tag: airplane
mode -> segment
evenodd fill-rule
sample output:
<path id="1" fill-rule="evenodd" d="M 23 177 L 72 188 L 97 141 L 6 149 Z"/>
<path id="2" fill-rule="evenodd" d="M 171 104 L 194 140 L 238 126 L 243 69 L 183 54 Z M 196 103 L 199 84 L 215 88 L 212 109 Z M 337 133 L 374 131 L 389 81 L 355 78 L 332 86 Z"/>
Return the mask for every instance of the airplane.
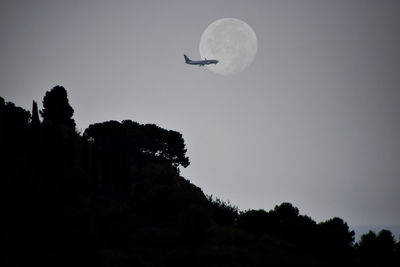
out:
<path id="1" fill-rule="evenodd" d="M 202 66 L 212 64 L 216 64 L 220 61 L 214 59 L 210 60 L 207 60 L 205 57 L 205 60 L 195 61 L 194 61 L 190 59 L 184 54 L 185 62 L 187 64 L 193 65 L 197 65 Z"/>

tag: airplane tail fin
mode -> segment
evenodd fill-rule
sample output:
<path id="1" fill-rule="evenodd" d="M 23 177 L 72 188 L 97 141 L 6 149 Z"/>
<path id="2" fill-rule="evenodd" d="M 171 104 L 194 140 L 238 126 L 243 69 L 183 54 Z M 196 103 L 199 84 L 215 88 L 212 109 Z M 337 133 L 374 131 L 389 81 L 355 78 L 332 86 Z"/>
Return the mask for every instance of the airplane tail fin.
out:
<path id="1" fill-rule="evenodd" d="M 186 63 L 192 61 L 184 54 L 185 61 Z"/>

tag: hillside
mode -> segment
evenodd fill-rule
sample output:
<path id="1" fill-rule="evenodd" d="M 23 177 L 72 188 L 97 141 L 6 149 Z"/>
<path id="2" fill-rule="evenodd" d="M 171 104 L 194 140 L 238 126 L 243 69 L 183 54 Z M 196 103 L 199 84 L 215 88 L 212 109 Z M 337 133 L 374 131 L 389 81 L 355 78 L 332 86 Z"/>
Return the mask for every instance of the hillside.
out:
<path id="1" fill-rule="evenodd" d="M 0 184 L 3 225 L 1 229 L 2 266 L 149 266 L 397 266 L 400 262 L 400 245 L 388 230 L 364 235 L 359 243 L 354 243 L 354 233 L 341 218 L 333 218 L 325 222 L 317 223 L 308 216 L 300 214 L 297 208 L 288 203 L 282 203 L 270 211 L 260 210 L 241 211 L 227 202 L 206 195 L 197 187 L 180 175 L 179 169 L 190 165 L 182 135 L 178 132 L 161 128 L 153 124 L 140 124 L 131 120 L 102 122 L 91 125 L 81 134 L 76 132 L 72 108 L 69 103 L 66 90 L 59 85 L 46 93 L 43 100 L 43 109 L 39 111 L 34 101 L 31 113 L 0 98 L 0 137 L 2 178 Z"/>

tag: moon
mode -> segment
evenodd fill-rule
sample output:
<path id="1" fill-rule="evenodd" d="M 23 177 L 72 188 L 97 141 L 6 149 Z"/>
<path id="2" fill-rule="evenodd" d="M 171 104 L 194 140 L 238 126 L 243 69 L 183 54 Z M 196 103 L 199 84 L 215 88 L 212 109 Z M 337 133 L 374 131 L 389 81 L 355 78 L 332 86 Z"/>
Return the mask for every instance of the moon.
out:
<path id="1" fill-rule="evenodd" d="M 256 55 L 258 47 L 258 42 L 257 37 L 253 29 L 247 24 L 241 20 L 233 18 L 223 18 L 213 22 L 206 28 L 201 37 L 199 46 L 200 56 L 204 59 L 215 59 L 219 61 L 219 63 L 215 65 L 207 65 L 208 69 L 218 74 L 224 75 L 228 75 L 240 72 L 242 71 L 252 63 Z"/>

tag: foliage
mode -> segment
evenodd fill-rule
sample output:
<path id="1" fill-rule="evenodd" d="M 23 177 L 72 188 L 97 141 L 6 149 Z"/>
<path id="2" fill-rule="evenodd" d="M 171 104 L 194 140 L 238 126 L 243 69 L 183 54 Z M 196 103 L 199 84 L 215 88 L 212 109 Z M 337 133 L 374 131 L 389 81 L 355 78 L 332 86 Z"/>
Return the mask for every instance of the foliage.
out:
<path id="1" fill-rule="evenodd" d="M 251 233 L 257 234 L 258 235 L 270 232 L 271 229 L 275 228 L 275 221 L 271 213 L 269 213 L 264 210 L 247 210 L 249 211 L 242 212 L 239 217 L 238 220 L 238 226 L 242 229 Z"/>
<path id="2" fill-rule="evenodd" d="M 344 248 L 348 248 L 353 244 L 354 240 L 354 231 L 350 231 L 348 226 L 346 222 L 344 222 L 341 218 L 335 217 L 319 224 L 318 226 L 320 231 L 320 233 L 323 238 L 323 242 L 327 244 L 331 247 L 335 249 Z"/>
<path id="3" fill-rule="evenodd" d="M 358 244 L 353 245 L 354 234 L 343 220 L 336 217 L 318 224 L 290 203 L 283 203 L 268 211 L 262 210 L 239 211 L 236 206 L 212 196 L 205 196 L 202 190 L 179 175 L 179 166 L 189 166 L 184 140 L 180 133 L 164 129 L 153 124 L 141 124 L 128 120 L 120 122 L 111 121 L 90 125 L 81 137 L 75 130 L 72 110 L 64 87 L 56 86 L 46 94 L 43 100 L 42 123 L 38 118 L 37 105 L 33 102 L 32 113 L 0 98 L 0 151 L 1 161 L 0 197 L 2 221 L 0 244 L 3 257 L 1 261 L 2 266 L 232 266 L 399 266 L 400 242 L 396 242 L 389 231 L 385 230 L 377 234 L 371 232 L 363 236 Z"/>
<path id="4" fill-rule="evenodd" d="M 175 131 L 170 130 L 166 130 L 153 124 L 141 124 L 127 120 L 121 123 L 114 121 L 99 123 L 91 125 L 85 130 L 84 135 L 87 139 L 91 139 L 102 149 L 108 150 L 113 149 L 120 150 L 134 157 L 147 157 L 166 161 L 176 168 L 180 165 L 186 167 L 190 164 L 189 159 L 185 156 L 186 150 L 183 138 L 181 134 Z"/>
<path id="5" fill-rule="evenodd" d="M 229 201 L 224 201 L 218 198 L 214 198 L 213 195 L 208 195 L 207 199 L 209 203 L 209 207 L 211 215 L 215 222 L 219 224 L 226 225 L 231 225 L 235 224 L 239 215 L 239 210 L 237 206 L 233 206 Z"/>
<path id="6" fill-rule="evenodd" d="M 73 131 L 75 130 L 75 122 L 72 118 L 74 111 L 70 105 L 67 96 L 67 92 L 64 87 L 60 86 L 56 86 L 46 93 L 43 102 L 43 110 L 39 111 L 43 119 L 43 124 L 47 127 L 64 128 L 69 129 Z"/>
<path id="7" fill-rule="evenodd" d="M 298 208 L 294 207 L 291 203 L 286 203 L 286 202 L 279 205 L 276 205 L 273 212 L 275 213 L 277 217 L 278 217 L 282 220 L 288 220 L 297 218 L 299 216 L 299 212 Z"/>
<path id="8" fill-rule="evenodd" d="M 40 123 L 38 108 L 36 101 L 33 101 L 32 108 L 32 119 L 31 123 L 32 127 L 38 127 Z"/>
<path id="9" fill-rule="evenodd" d="M 373 264 L 377 266 L 384 266 L 396 261 L 396 259 L 399 264 L 400 256 L 396 248 L 396 243 L 392 234 L 390 231 L 383 229 L 376 235 L 374 231 L 370 231 L 366 234 L 362 235 L 360 240 L 356 247 L 357 252 L 361 255 L 362 262 L 364 263 Z M 397 247 L 400 243 L 400 241 L 397 245 Z"/>

